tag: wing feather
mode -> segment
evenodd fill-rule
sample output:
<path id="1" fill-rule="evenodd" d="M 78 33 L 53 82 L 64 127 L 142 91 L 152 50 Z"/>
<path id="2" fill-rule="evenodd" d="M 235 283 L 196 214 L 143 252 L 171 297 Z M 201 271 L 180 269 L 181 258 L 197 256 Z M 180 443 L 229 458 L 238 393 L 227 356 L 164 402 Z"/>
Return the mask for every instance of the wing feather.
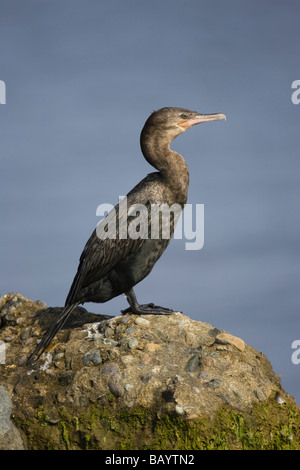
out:
<path id="1" fill-rule="evenodd" d="M 66 300 L 66 305 L 70 305 L 76 301 L 80 300 L 80 290 L 99 280 L 109 273 L 116 265 L 124 260 L 131 254 L 137 252 L 144 243 L 145 239 L 140 237 L 135 239 L 128 236 L 128 226 L 138 217 L 138 221 L 145 228 L 149 237 L 151 221 L 148 216 L 151 205 L 149 201 L 144 205 L 148 211 L 137 212 L 135 215 L 127 211 L 127 207 L 118 204 L 98 225 L 87 242 L 81 255 L 77 272 L 72 284 Z M 111 238 L 112 232 L 109 232 L 110 237 L 104 238 L 99 238 L 99 234 L 103 235 L 105 227 L 114 227 L 115 221 L 115 238 Z M 127 236 L 126 238 L 120 238 L 120 227 L 119 220 L 123 220 L 125 224 Z M 124 226 L 122 232 L 124 236 Z"/>

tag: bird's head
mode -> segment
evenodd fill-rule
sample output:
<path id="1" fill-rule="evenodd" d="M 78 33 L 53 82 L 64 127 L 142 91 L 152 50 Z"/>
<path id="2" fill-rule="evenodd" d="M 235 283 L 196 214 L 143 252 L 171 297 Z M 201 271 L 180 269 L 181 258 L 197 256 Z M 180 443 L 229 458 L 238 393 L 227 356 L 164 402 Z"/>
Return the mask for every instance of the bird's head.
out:
<path id="1" fill-rule="evenodd" d="M 176 137 L 193 126 L 204 122 L 218 120 L 226 119 L 225 115 L 221 113 L 207 114 L 203 114 L 183 108 L 169 107 L 164 107 L 152 113 L 146 122 L 145 127 L 153 130 L 155 129 L 169 136 L 168 140 L 172 141 Z"/>

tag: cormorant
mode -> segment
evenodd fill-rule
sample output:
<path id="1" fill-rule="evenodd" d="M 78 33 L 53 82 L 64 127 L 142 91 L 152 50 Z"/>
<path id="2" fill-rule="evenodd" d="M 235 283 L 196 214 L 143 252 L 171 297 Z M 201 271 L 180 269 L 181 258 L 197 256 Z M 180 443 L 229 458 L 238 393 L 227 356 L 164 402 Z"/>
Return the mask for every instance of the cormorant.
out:
<path id="1" fill-rule="evenodd" d="M 160 206 L 164 204 L 170 207 L 174 204 L 181 211 L 186 203 L 189 183 L 189 173 L 187 164 L 181 155 L 170 149 L 171 142 L 180 134 L 191 127 L 202 122 L 225 119 L 225 115 L 221 113 L 209 114 L 202 114 L 182 108 L 170 107 L 165 107 L 151 113 L 142 130 L 140 140 L 141 149 L 145 158 L 158 172 L 151 173 L 133 188 L 127 195 L 127 204 L 128 212 L 121 207 L 121 202 L 103 219 L 94 231 L 86 244 L 81 256 L 78 268 L 65 303 L 65 308 L 54 323 L 46 333 L 28 360 L 29 363 L 37 353 L 42 354 L 75 308 L 80 304 L 87 302 L 96 302 L 103 303 L 121 294 L 125 293 L 129 306 L 123 313 L 128 312 L 136 314 L 171 314 L 173 310 L 151 304 L 139 305 L 132 288 L 148 275 L 166 248 L 173 234 L 178 213 L 169 218 L 169 237 L 162 236 L 163 226 L 161 217 L 158 235 L 151 238 L 151 208 Z M 129 230 L 131 222 L 135 220 L 135 216 L 139 217 L 139 223 L 146 225 L 146 232 L 137 236 L 124 236 L 124 226 L 121 227 L 120 221 L 125 219 L 125 229 Z M 116 229 L 115 237 L 99 237 L 99 228 L 104 234 L 115 217 L 120 223 L 115 225 Z M 147 208 L 145 221 L 145 212 L 131 209 L 140 209 L 140 204 Z"/>

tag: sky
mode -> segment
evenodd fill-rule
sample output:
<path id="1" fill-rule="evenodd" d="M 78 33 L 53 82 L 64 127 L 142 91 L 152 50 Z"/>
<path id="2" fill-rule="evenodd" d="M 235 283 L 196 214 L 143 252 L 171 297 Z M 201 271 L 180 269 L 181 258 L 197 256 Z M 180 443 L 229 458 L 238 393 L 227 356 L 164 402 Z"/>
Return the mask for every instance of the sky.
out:
<path id="1" fill-rule="evenodd" d="M 300 365 L 291 359 L 300 356 L 291 344 L 300 339 L 299 308 L 300 304 L 299 195 L 300 105 L 292 102 L 292 83 L 300 78 L 299 42 L 300 3 L 296 0 L 99 0 L 0 0 L 0 80 L 4 82 L 6 103 L 0 105 L 0 218 L 1 222 L 0 265 L 0 293 L 17 292 L 32 300 L 40 299 L 50 306 L 62 306 L 76 271 L 81 251 L 99 220 L 95 212 L 100 204 L 114 204 L 153 169 L 142 157 L 139 142 L 140 131 L 151 111 L 166 106 L 178 106 L 206 113 L 224 112 L 228 120 L 202 124 L 189 130 L 175 140 L 171 147 L 184 156 L 189 166 L 190 180 L 188 204 L 204 204 L 204 244 L 202 250 L 186 250 L 185 240 L 173 240 L 149 276 L 135 288 L 140 303 L 152 302 L 179 310 L 193 319 L 206 322 L 237 336 L 266 355 L 281 378 L 283 388 L 300 403 Z M 84 304 L 89 311 L 112 315 L 127 307 L 126 299 L 122 296 L 103 304 Z"/>

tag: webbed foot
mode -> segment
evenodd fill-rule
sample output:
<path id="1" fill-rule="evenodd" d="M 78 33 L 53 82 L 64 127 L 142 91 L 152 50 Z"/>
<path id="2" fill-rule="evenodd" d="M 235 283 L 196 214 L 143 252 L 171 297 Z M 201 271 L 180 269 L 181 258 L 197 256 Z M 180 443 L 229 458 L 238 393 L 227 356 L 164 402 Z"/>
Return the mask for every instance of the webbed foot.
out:
<path id="1" fill-rule="evenodd" d="M 153 303 L 148 303 L 150 304 L 141 304 L 143 305 L 138 304 L 121 311 L 123 314 L 130 313 L 142 315 L 169 315 L 175 312 L 171 309 L 170 308 L 166 308 L 159 306 L 154 305 Z"/>
<path id="2" fill-rule="evenodd" d="M 152 303 L 144 304 L 140 305 L 137 300 L 135 295 L 133 289 L 131 289 L 125 293 L 127 299 L 130 306 L 126 309 L 121 311 L 122 314 L 131 313 L 141 315 L 169 315 L 175 312 L 173 309 L 157 306 Z"/>

